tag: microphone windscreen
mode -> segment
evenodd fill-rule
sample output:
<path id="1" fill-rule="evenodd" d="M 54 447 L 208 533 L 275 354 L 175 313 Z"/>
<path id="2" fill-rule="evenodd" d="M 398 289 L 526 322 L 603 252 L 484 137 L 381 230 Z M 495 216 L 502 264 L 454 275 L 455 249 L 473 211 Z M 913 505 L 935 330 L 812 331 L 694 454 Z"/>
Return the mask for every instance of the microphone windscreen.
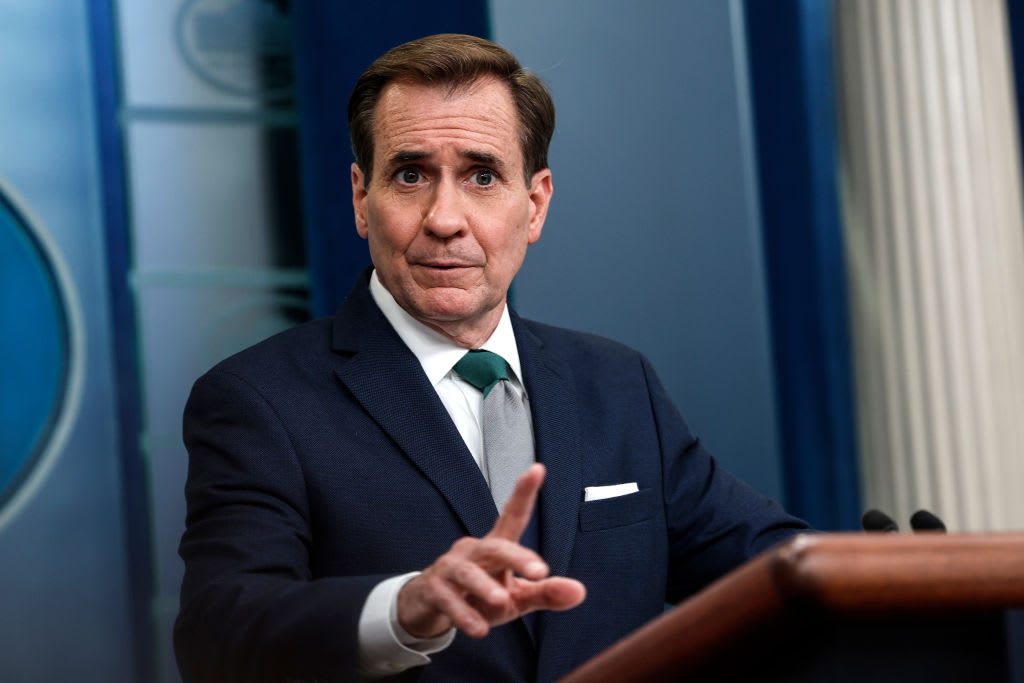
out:
<path id="1" fill-rule="evenodd" d="M 890 532 L 894 532 L 898 531 L 898 526 L 894 520 L 888 515 L 881 511 L 876 509 L 869 509 L 863 515 L 861 519 L 862 528 L 866 531 Z"/>
<path id="2" fill-rule="evenodd" d="M 910 523 L 913 530 L 918 531 L 935 531 L 946 532 L 946 527 L 942 520 L 929 511 L 922 509 L 914 513 L 910 519 Z"/>

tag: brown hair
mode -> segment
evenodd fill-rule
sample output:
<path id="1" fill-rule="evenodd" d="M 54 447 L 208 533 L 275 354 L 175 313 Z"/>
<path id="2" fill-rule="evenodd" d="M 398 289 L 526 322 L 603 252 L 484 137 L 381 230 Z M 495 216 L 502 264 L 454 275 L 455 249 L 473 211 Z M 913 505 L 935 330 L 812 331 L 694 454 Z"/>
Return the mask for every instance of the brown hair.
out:
<path id="1" fill-rule="evenodd" d="M 520 129 L 519 136 L 524 162 L 525 181 L 528 187 L 534 174 L 547 167 L 547 151 L 554 130 L 555 112 L 550 93 L 538 77 L 524 70 L 514 55 L 492 42 L 473 36 L 457 34 L 439 34 L 412 41 L 394 48 L 373 62 L 357 81 L 348 103 L 348 121 L 353 153 L 368 182 L 372 172 L 374 149 L 374 112 L 380 96 L 386 85 L 398 80 L 449 88 L 452 93 L 487 76 L 495 77 L 508 86 L 516 107 Z"/>

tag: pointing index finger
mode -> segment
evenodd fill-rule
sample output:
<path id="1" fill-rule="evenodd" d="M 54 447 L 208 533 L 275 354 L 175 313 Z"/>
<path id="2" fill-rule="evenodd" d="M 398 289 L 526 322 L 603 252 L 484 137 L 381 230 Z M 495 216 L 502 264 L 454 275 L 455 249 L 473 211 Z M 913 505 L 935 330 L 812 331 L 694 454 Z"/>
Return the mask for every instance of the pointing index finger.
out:
<path id="1" fill-rule="evenodd" d="M 513 541 L 518 542 L 530 519 L 540 487 L 543 482 L 546 472 L 544 465 L 535 463 L 519 478 L 513 492 L 506 503 L 502 512 L 489 535 Z"/>

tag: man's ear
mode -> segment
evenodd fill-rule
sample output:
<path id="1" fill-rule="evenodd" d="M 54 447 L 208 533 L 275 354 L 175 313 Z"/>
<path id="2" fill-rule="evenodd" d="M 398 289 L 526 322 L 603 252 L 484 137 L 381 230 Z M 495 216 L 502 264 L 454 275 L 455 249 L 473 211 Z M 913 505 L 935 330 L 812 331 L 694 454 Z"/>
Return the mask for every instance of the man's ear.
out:
<path id="1" fill-rule="evenodd" d="M 368 235 L 368 226 L 366 216 L 367 193 L 364 173 L 357 163 L 353 162 L 351 166 L 352 197 L 356 227 L 358 233 L 362 238 L 366 239 Z"/>
<path id="2" fill-rule="evenodd" d="M 539 239 L 543 227 L 553 191 L 552 176 L 550 169 L 544 169 L 534 174 L 529 191 L 529 196 L 531 204 L 528 243 L 532 244 Z"/>

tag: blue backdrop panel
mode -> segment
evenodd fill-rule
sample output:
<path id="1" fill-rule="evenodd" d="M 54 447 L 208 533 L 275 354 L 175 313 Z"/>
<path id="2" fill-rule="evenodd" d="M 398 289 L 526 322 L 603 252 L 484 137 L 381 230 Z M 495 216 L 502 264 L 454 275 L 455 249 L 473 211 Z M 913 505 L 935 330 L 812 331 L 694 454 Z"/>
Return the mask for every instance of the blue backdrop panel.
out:
<path id="1" fill-rule="evenodd" d="M 294 2 L 296 40 L 297 102 L 299 111 L 308 265 L 312 286 L 313 315 L 321 316 L 333 313 L 351 287 L 359 271 L 370 263 L 366 245 L 355 231 L 351 201 L 350 167 L 353 160 L 347 130 L 347 98 L 359 75 L 372 61 L 390 48 L 416 38 L 437 33 L 463 33 L 487 37 L 488 33 L 486 2 L 479 0 L 451 0 L 434 2 L 385 4 L 346 2 Z"/>
<path id="2" fill-rule="evenodd" d="M 675 2 L 592 0 L 583 12 L 578 4 L 529 0 L 507 3 L 496 0 L 491 5 L 493 36 L 550 85 L 559 114 L 550 156 L 555 191 L 541 240 L 531 246 L 516 282 L 516 308 L 521 314 L 544 322 L 594 332 L 628 344 L 647 355 L 682 414 L 723 466 L 771 497 L 782 495 L 769 322 L 752 147 L 746 110 L 741 3 L 706 0 Z"/>
<path id="3" fill-rule="evenodd" d="M 784 477 L 789 509 L 823 530 L 859 528 L 860 504 L 855 419 L 851 376 L 843 240 L 839 212 L 830 1 L 806 0 L 780 3 L 774 0 L 746 0 L 746 14 L 765 245 L 770 294 L 779 412 L 783 445 Z"/>

